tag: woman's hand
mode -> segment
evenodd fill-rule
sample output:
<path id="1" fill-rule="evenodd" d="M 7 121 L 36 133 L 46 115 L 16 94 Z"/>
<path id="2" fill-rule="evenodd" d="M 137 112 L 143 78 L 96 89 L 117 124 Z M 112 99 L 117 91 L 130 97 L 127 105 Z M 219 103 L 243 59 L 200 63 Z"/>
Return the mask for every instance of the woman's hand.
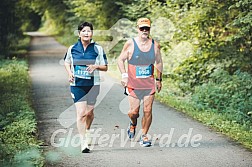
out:
<path id="1" fill-rule="evenodd" d="M 74 80 L 74 76 L 72 72 L 71 71 L 68 75 L 68 80 L 69 82 L 73 82 Z"/>
<path id="2" fill-rule="evenodd" d="M 91 73 L 96 69 L 99 67 L 96 65 L 86 65 L 88 66 L 87 69 L 88 72 Z"/>

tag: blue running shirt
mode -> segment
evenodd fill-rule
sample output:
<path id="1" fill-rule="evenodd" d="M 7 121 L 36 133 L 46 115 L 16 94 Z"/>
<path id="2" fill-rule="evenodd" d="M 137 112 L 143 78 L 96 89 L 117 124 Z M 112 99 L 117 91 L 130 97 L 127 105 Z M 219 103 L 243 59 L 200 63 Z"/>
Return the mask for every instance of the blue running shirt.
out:
<path id="1" fill-rule="evenodd" d="M 83 46 L 80 39 L 79 38 L 78 42 L 68 48 L 68 50 L 64 58 L 64 61 L 70 64 L 71 64 L 71 69 L 74 75 L 74 82 L 70 83 L 71 86 L 87 86 L 100 85 L 100 79 L 99 70 L 96 70 L 92 73 L 91 74 L 86 70 L 87 66 L 92 64 L 95 65 L 106 65 L 108 64 L 106 56 L 102 47 L 93 41 L 87 46 L 86 50 L 84 50 Z"/>

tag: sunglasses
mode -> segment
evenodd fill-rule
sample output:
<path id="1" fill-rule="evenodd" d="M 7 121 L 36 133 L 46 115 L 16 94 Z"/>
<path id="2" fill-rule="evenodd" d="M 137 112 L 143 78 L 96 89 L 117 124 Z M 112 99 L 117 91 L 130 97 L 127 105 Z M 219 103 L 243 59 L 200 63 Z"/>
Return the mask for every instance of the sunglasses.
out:
<path id="1" fill-rule="evenodd" d="M 139 30 L 142 31 L 147 30 L 145 31 L 150 31 L 150 27 L 140 27 Z"/>

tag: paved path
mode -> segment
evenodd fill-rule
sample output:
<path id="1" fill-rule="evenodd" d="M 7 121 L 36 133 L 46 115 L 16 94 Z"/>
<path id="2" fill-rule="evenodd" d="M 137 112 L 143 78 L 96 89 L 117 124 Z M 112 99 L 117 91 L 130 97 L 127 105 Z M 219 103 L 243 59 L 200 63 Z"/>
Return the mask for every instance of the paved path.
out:
<path id="1" fill-rule="evenodd" d="M 43 149 L 47 161 L 46 166 L 62 167 L 99 166 L 142 166 L 146 167 L 151 166 L 177 166 L 181 167 L 186 166 L 219 166 L 223 167 L 230 166 L 245 167 L 252 166 L 252 153 L 248 151 L 226 137 L 209 129 L 203 125 L 168 107 L 163 105 L 158 102 L 154 102 L 153 115 L 153 123 L 150 130 L 150 134 L 155 142 L 154 146 L 147 148 L 140 147 L 137 142 L 138 138 L 133 141 L 127 141 L 126 130 L 129 120 L 126 114 L 128 106 L 127 100 L 123 94 L 123 89 L 116 80 L 103 73 L 102 91 L 98 99 L 98 103 L 95 109 L 95 117 L 92 128 L 95 141 L 93 149 L 90 154 L 82 154 L 78 145 L 78 138 L 75 120 L 75 110 L 72 100 L 70 96 L 66 73 L 62 64 L 62 60 L 67 48 L 59 44 L 51 37 L 45 36 L 35 33 L 30 33 L 33 37 L 30 50 L 30 74 L 32 81 L 33 104 L 37 115 L 39 134 L 39 138 L 44 141 Z M 140 129 L 138 126 L 137 133 Z"/>

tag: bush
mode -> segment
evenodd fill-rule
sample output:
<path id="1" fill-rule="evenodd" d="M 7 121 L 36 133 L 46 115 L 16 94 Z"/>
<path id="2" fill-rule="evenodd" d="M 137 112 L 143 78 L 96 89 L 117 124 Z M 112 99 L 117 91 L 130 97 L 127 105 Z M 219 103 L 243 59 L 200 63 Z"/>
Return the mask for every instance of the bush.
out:
<path id="1" fill-rule="evenodd" d="M 209 82 L 195 88 L 195 92 L 192 97 L 192 100 L 196 106 L 200 109 L 207 110 L 213 110 L 213 111 L 225 113 L 233 120 L 243 124 L 252 123 L 251 110 L 252 112 L 252 76 L 245 72 L 236 71 L 233 75 L 229 75 L 228 71 L 220 70 L 216 70 L 210 77 Z"/>

